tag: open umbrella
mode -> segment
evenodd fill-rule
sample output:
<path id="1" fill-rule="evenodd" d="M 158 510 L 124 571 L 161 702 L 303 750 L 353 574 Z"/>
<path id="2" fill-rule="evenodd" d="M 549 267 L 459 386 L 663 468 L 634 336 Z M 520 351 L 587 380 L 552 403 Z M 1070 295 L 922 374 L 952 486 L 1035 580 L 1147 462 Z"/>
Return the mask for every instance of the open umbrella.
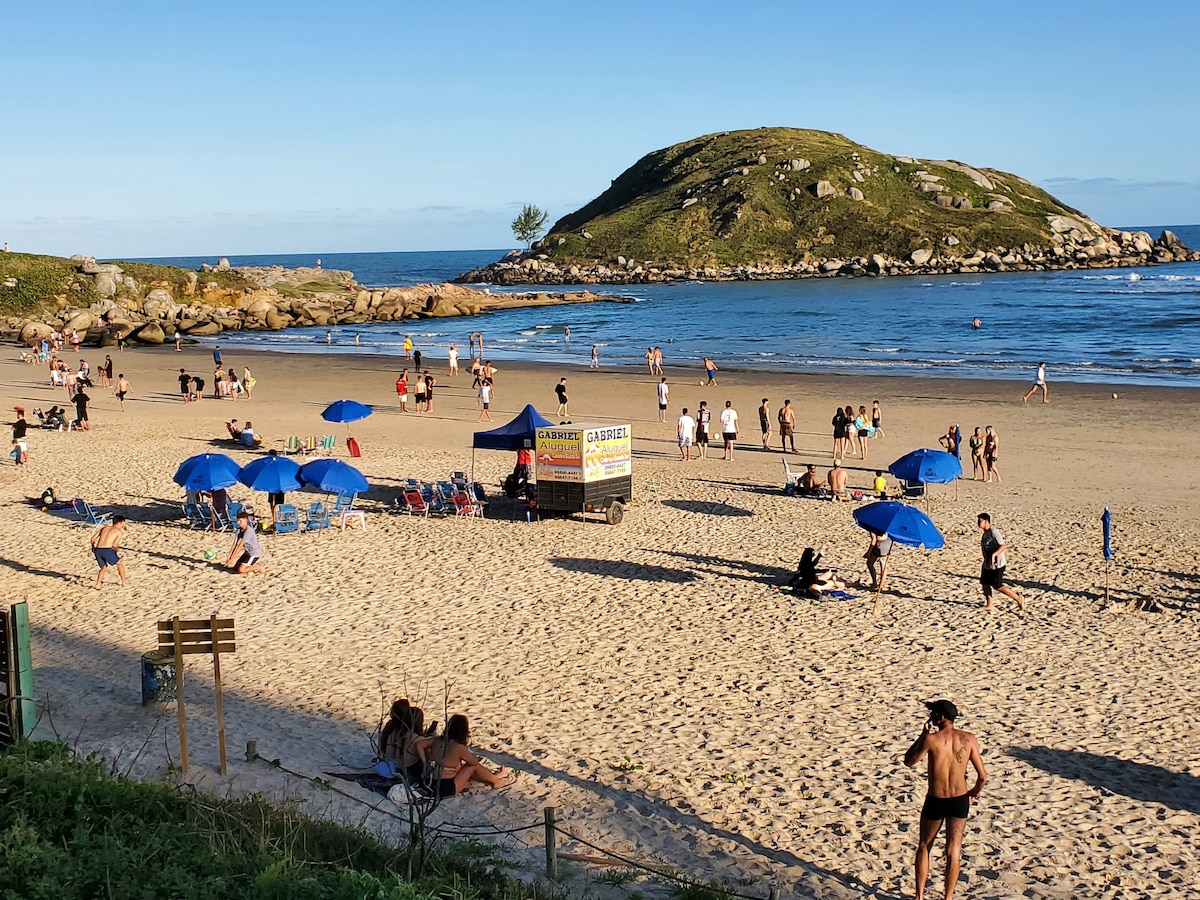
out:
<path id="1" fill-rule="evenodd" d="M 305 464 L 299 468 L 298 478 L 302 484 L 318 488 L 328 493 L 361 493 L 367 491 L 369 486 L 365 478 L 359 470 L 341 460 L 330 458 L 322 458 Z"/>
<path id="2" fill-rule="evenodd" d="M 354 400 L 342 399 L 331 404 L 320 414 L 325 421 L 347 424 L 347 429 L 349 434 L 348 424 L 365 418 L 371 415 L 373 411 L 371 407 Z"/>
<path id="3" fill-rule="evenodd" d="M 945 451 L 926 448 L 915 450 L 899 458 L 888 467 L 888 471 L 895 477 L 908 481 L 915 481 L 927 484 L 934 483 L 948 483 L 962 476 L 962 467 L 955 455 Z"/>
<path id="4" fill-rule="evenodd" d="M 174 481 L 189 491 L 211 491 L 230 487 L 238 482 L 239 464 L 231 458 L 223 454 L 206 453 L 188 458 L 179 467 L 173 477 Z"/>
<path id="5" fill-rule="evenodd" d="M 268 455 L 259 458 L 246 465 L 238 475 L 238 481 L 251 489 L 267 493 L 283 493 L 300 489 L 301 485 L 299 479 L 300 465 L 291 459 L 276 455 Z"/>
<path id="6" fill-rule="evenodd" d="M 885 535 L 895 542 L 903 545 L 928 549 L 938 549 L 944 546 L 944 537 L 926 514 L 914 507 L 894 501 L 879 501 L 856 509 L 853 513 L 854 519 L 859 526 L 876 534 Z M 880 577 L 872 612 L 877 610 L 891 550 L 882 560 Z"/>

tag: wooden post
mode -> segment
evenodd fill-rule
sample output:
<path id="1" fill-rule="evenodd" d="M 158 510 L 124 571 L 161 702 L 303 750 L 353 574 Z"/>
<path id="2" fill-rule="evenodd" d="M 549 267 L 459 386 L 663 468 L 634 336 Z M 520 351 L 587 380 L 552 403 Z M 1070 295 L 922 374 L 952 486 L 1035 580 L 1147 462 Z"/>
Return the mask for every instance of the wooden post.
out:
<path id="1" fill-rule="evenodd" d="M 184 672 L 182 642 L 180 630 L 180 616 L 174 616 L 172 620 L 172 630 L 176 668 L 176 699 L 179 725 L 181 760 L 181 772 L 186 775 L 188 767 L 188 762 L 184 692 Z"/>
<path id="2" fill-rule="evenodd" d="M 259 758 L 256 740 L 247 741 L 245 755 L 247 761 L 253 761 Z"/>
<path id="3" fill-rule="evenodd" d="M 778 884 L 771 884 L 769 892 L 769 900 L 779 900 L 780 896 L 780 889 Z"/>
<path id="4" fill-rule="evenodd" d="M 223 716 L 223 703 L 220 668 L 217 617 L 214 613 L 210 618 L 212 633 L 212 647 L 215 699 L 215 707 L 218 731 L 219 753 L 219 774 L 223 775 L 227 774 L 225 730 Z"/>
<path id="5" fill-rule="evenodd" d="M 546 864 L 547 876 L 552 880 L 557 880 L 557 858 L 556 841 L 555 818 L 556 808 L 552 806 L 547 806 L 544 811 Z"/>

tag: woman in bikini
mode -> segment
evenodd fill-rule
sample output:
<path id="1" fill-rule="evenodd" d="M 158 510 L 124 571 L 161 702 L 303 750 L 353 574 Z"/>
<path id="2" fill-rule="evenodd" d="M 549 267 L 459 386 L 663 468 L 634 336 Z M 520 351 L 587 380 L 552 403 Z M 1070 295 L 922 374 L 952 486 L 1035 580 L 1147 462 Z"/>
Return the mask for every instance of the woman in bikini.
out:
<path id="1" fill-rule="evenodd" d="M 427 750 L 428 767 L 427 776 L 431 784 L 441 797 L 455 796 L 465 790 L 470 782 L 475 781 L 489 785 L 493 788 L 503 788 L 511 784 L 516 777 L 503 766 L 493 773 L 476 758 L 468 748 L 469 728 L 467 717 L 463 715 L 452 715 L 442 736 L 435 738 Z"/>
<path id="2" fill-rule="evenodd" d="M 996 463 L 998 456 L 998 436 L 993 427 L 989 425 L 986 429 L 983 448 L 983 458 L 986 465 L 986 475 L 985 482 L 990 483 L 994 474 L 997 483 L 1001 483 L 1001 478 Z"/>
<path id="3" fill-rule="evenodd" d="M 983 459 L 983 450 L 984 440 L 980 427 L 976 427 L 973 434 L 969 437 L 969 444 L 973 467 L 973 473 L 972 480 L 976 480 L 976 472 L 978 475 L 978 480 L 983 480 L 985 476 L 986 471 Z"/>

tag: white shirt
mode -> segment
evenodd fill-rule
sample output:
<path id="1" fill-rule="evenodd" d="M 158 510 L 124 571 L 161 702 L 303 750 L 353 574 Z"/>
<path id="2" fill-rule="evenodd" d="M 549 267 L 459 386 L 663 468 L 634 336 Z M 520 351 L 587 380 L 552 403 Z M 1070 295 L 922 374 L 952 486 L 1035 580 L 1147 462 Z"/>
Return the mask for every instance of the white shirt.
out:
<path id="1" fill-rule="evenodd" d="M 492 391 L 492 386 L 484 383 L 479 390 L 479 397 L 483 403 L 490 403 Z"/>
<path id="2" fill-rule="evenodd" d="M 658 401 L 660 405 L 664 405 L 668 403 L 669 391 L 668 385 L 664 382 L 660 382 L 657 387 Z"/>
<path id="3" fill-rule="evenodd" d="M 725 408 L 720 415 L 720 420 L 722 424 L 722 431 L 725 433 L 736 433 L 737 429 L 738 415 L 734 409 L 730 408 Z"/>
<path id="4" fill-rule="evenodd" d="M 1045 376 L 1045 366 L 1039 366 L 1037 371 L 1036 378 L 1036 383 L 1040 385 L 1045 384 L 1046 377 Z"/>
<path id="5" fill-rule="evenodd" d="M 696 424 L 695 420 L 689 415 L 681 415 L 678 420 L 677 424 L 678 436 L 679 440 L 692 440 Z"/>
<path id="6" fill-rule="evenodd" d="M 457 364 L 459 356 L 459 351 L 455 348 L 451 348 L 448 352 L 448 360 L 451 365 Z"/>

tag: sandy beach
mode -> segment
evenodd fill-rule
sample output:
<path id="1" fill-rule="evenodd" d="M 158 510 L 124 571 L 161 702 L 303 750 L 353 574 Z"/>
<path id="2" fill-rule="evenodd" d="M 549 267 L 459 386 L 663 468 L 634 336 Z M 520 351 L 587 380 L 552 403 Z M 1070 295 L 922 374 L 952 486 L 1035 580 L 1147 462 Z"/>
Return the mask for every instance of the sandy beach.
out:
<path id="1" fill-rule="evenodd" d="M 439 381 L 433 414 L 399 413 L 394 385 L 400 366 L 385 358 L 224 352 L 224 366 L 254 370 L 254 400 L 180 402 L 175 378 L 183 365 L 211 382 L 213 365 L 206 347 L 112 353 L 133 388 L 124 414 L 108 389 L 94 388 L 90 433 L 30 432 L 28 466 L 0 468 L 0 557 L 11 602 L 29 601 L 41 737 L 59 736 L 141 777 L 163 775 L 179 757 L 174 708 L 140 707 L 139 656 L 153 647 L 160 617 L 234 616 L 238 652 L 222 661 L 230 775 L 218 778 L 211 672 L 199 657 L 188 663 L 190 780 L 216 792 L 264 791 L 388 833 L 398 823 L 348 798 L 240 755 L 245 744 L 307 776 L 368 766 L 381 708 L 400 695 L 422 701 L 430 718 L 465 712 L 482 754 L 521 773 L 507 791 L 476 790 L 443 803 L 439 815 L 456 824 L 531 825 L 550 804 L 565 827 L 595 845 L 764 896 L 773 881 L 790 897 L 909 896 L 924 775 L 901 764 L 926 715 L 921 700 L 950 697 L 982 745 L 990 780 L 967 825 L 960 897 L 1197 897 L 1200 772 L 1198 501 L 1193 445 L 1200 434 L 1200 390 L 1051 383 L 1051 404 L 1020 402 L 1027 383 L 721 372 L 718 387 L 704 387 L 700 370 L 667 369 L 672 396 L 667 425 L 658 423 L 653 378 L 643 370 L 500 364 L 491 426 L 481 423 L 470 377 L 429 361 Z M 942 551 L 897 550 L 878 616 L 868 589 L 851 586 L 858 599 L 813 601 L 770 590 L 789 576 L 805 546 L 817 546 L 853 583 L 865 578 L 866 535 L 851 520 L 853 506 L 785 497 L 778 436 L 762 451 L 755 410 L 791 398 L 798 422 L 793 466 L 830 467 L 833 407 L 882 401 L 886 437 L 870 442 L 868 460 L 847 460 L 852 487 L 867 488 L 876 470 L 914 448 L 935 445 L 950 423 L 997 428 L 1003 483 L 932 486 L 927 509 L 947 539 Z M 350 427 L 364 448 L 366 530 L 262 537 L 267 575 L 238 577 L 219 567 L 233 538 L 183 528 L 175 467 L 196 452 L 226 452 L 243 464 L 258 455 L 222 439 L 228 418 L 249 419 L 277 450 L 287 436 L 336 433 L 344 460 L 346 428 L 321 421 L 320 409 L 343 396 L 374 405 L 375 415 Z M 386 511 L 406 477 L 433 480 L 470 468 L 492 495 L 514 462 L 510 453 L 470 452 L 472 432 L 504 423 L 529 402 L 551 416 L 558 378 L 567 376 L 572 422 L 632 422 L 637 501 L 619 526 L 554 518 L 530 525 L 496 501 L 483 519 L 413 518 Z M 87 530 L 29 503 L 47 487 L 130 518 L 124 549 L 130 585 L 97 589 Z M 735 458 L 679 462 L 674 423 L 682 407 L 730 399 L 743 426 Z M 1009 580 L 1027 601 L 1024 615 L 1001 597 L 994 613 L 981 610 L 978 512 L 986 509 L 1009 540 Z M 0 365 L 5 407 L 46 408 L 67 398 L 11 348 Z M 1104 603 L 1100 516 L 1107 505 L 1114 519 L 1111 602 Z M 540 831 L 504 839 L 511 853 L 539 865 Z M 568 863 L 568 876 L 582 886 L 598 870 Z M 230 494 L 266 509 L 266 497 L 237 487 Z M 940 841 L 929 896 L 942 895 Z M 84 352 L 95 370 L 105 353 Z"/>

